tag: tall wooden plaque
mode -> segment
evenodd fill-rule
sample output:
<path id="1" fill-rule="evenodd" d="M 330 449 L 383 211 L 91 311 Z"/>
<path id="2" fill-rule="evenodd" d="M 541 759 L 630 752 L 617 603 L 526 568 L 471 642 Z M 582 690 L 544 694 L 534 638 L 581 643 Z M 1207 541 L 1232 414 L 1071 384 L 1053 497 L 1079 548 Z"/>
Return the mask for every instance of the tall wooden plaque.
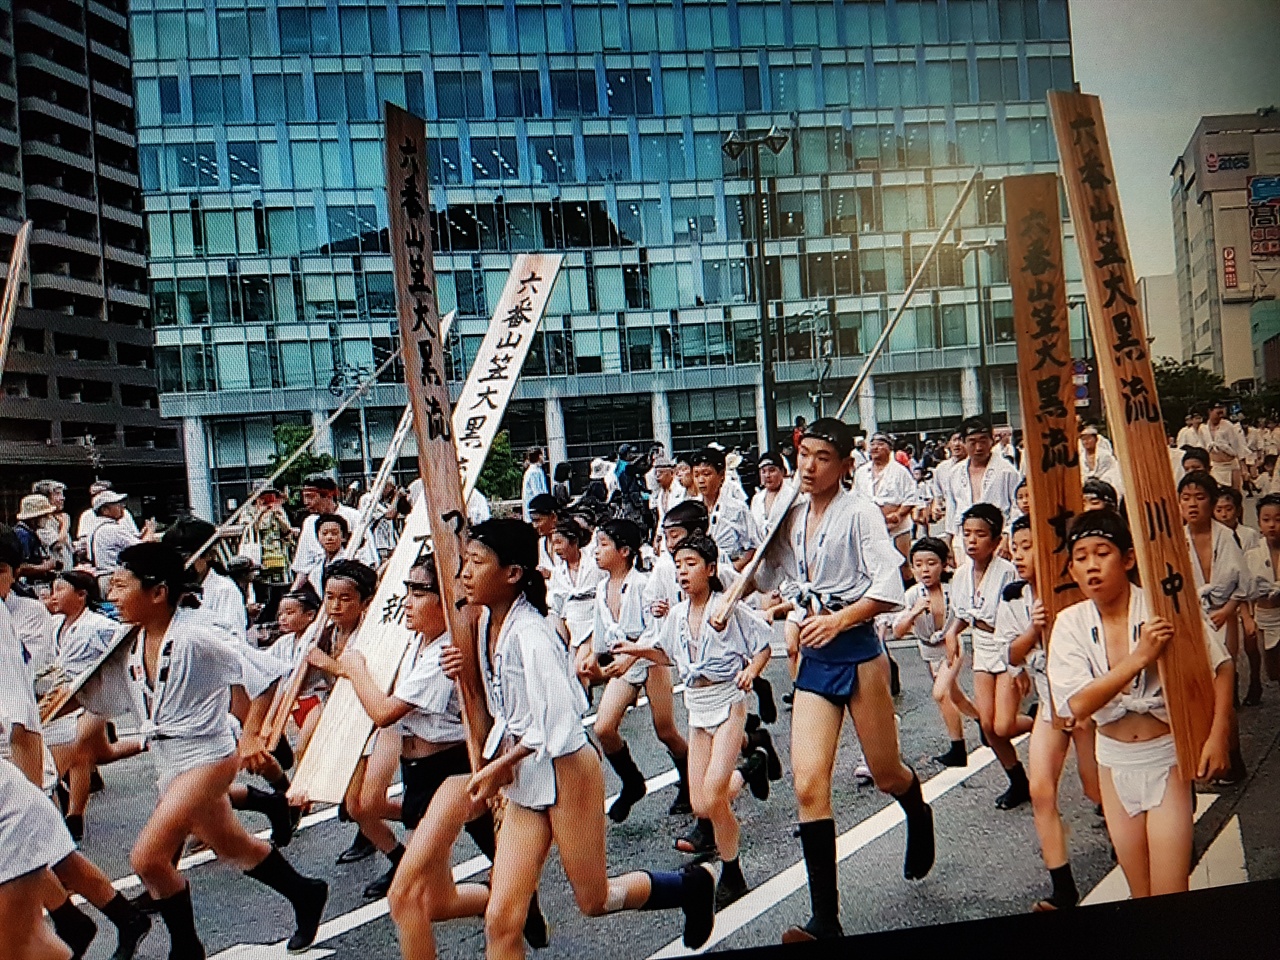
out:
<path id="1" fill-rule="evenodd" d="M 1139 568 L 1152 613 L 1174 623 L 1175 635 L 1159 663 L 1182 775 L 1192 780 L 1212 722 L 1214 692 L 1203 640 L 1204 626 L 1187 544 L 1180 520 L 1172 474 L 1167 468 L 1167 444 L 1125 231 L 1100 102 L 1096 96 L 1053 91 L 1048 96 L 1086 287 L 1087 306 L 1103 400 L 1124 479 Z"/>

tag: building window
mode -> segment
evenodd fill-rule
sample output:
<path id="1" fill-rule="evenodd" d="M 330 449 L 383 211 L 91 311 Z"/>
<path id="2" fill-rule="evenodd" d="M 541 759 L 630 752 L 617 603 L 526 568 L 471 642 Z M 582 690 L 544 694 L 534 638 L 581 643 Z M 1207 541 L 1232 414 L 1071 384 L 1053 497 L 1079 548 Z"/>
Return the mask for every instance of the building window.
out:
<path id="1" fill-rule="evenodd" d="M 747 387 L 717 390 L 669 391 L 668 396 L 674 452 L 691 452 L 702 448 L 714 440 L 730 447 L 737 445 L 747 447 L 756 443 L 756 422 L 754 389 Z"/>
<path id="2" fill-rule="evenodd" d="M 512 118 L 516 117 L 535 118 L 543 116 L 539 74 L 535 71 L 494 71 L 493 79 L 496 116 L 500 118 Z"/>
<path id="3" fill-rule="evenodd" d="M 628 136 L 624 134 L 584 135 L 584 156 L 586 168 L 586 177 L 588 181 L 625 181 L 631 179 L 631 162 Z"/>
<path id="4" fill-rule="evenodd" d="M 437 71 L 435 76 L 438 112 L 441 119 L 480 118 L 484 117 L 482 83 L 480 73 L 471 71 Z"/>
<path id="5" fill-rule="evenodd" d="M 472 137 L 471 148 L 473 177 L 478 180 L 519 180 L 517 146 L 514 138 L 506 137 Z"/>
<path id="6" fill-rule="evenodd" d="M 721 113 L 759 112 L 761 108 L 759 70 L 755 67 L 725 67 L 716 69 L 716 79 L 719 108 Z"/>
<path id="7" fill-rule="evenodd" d="M 594 71 L 586 70 L 551 70 L 549 75 L 553 109 L 557 116 L 595 116 L 599 113 L 596 89 L 596 79 Z"/>
<path id="8" fill-rule="evenodd" d="M 636 69 L 610 70 L 606 72 L 606 93 L 609 105 L 609 114 L 615 116 L 651 115 L 653 111 L 652 78 L 650 70 L 643 68 Z"/>
<path id="9" fill-rule="evenodd" d="M 534 164 L 534 181 L 540 183 L 552 183 L 571 182 L 576 181 L 574 145 L 572 136 L 565 134 L 550 136 L 529 136 L 529 146 L 530 158 Z"/>

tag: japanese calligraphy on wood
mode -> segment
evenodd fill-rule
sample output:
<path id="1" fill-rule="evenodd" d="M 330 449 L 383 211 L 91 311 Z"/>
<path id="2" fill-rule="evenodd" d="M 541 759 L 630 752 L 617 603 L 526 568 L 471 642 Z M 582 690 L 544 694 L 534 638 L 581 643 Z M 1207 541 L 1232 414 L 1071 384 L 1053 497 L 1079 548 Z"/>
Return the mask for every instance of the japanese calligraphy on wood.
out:
<path id="1" fill-rule="evenodd" d="M 1199 755 L 1211 727 L 1213 703 L 1212 679 L 1203 647 L 1203 621 L 1186 541 L 1180 525 L 1165 518 L 1178 517 L 1172 473 L 1164 467 L 1168 457 L 1164 427 L 1154 383 L 1145 325 L 1141 314 L 1099 98 L 1076 93 L 1050 92 L 1048 97 L 1084 274 L 1088 311 L 1104 405 L 1123 474 L 1140 575 L 1153 613 L 1175 624 L 1175 637 L 1161 657 L 1160 666 L 1181 773 L 1194 780 Z"/>
<path id="2" fill-rule="evenodd" d="M 403 625 L 404 579 L 428 543 L 454 543 L 452 567 L 437 555 L 442 584 L 453 590 L 460 567 L 459 540 L 465 528 L 464 496 L 470 494 L 489 450 L 547 304 L 562 258 L 553 255 L 517 257 L 479 353 L 447 424 L 451 449 L 457 448 L 456 461 L 444 473 L 458 483 L 459 467 L 466 461 L 464 487 L 449 498 L 456 505 L 443 509 L 435 486 L 443 480 L 423 472 L 425 495 L 414 504 L 402 535 L 389 560 L 367 615 L 352 642 L 363 654 L 381 688 L 390 689 L 397 668 L 413 637 Z M 336 683 L 308 752 L 301 760 L 292 795 L 317 801 L 338 802 L 342 799 L 372 725 L 347 681 Z M 430 349 L 419 347 L 419 322 L 426 328 L 436 309 L 422 306 L 401 282 L 400 261 L 395 259 L 398 301 L 411 404 L 418 402 L 424 379 L 434 391 L 431 374 L 412 367 L 428 357 L 441 364 L 439 345 Z M 393 118 L 402 117 L 414 125 L 420 167 L 424 162 L 422 123 L 388 104 L 388 183 L 395 257 L 403 256 L 397 218 L 406 212 L 397 206 L 403 193 L 397 148 L 404 143 L 404 132 L 393 127 Z M 482 697 L 478 702 L 481 725 L 467 716 L 469 750 L 478 747 L 489 722 Z M 485 358 L 492 353 L 502 357 L 500 363 L 511 375 L 504 380 L 483 379 L 495 372 Z M 407 192 L 414 209 L 420 196 L 425 219 L 425 170 L 422 166 L 420 190 Z M 458 613 L 459 591 L 444 594 L 450 610 Z M 418 281 L 416 261 L 406 264 L 410 286 Z M 486 421 L 468 430 L 467 420 L 483 410 Z M 431 440 L 418 435 L 419 458 Z M 464 651 L 475 652 L 474 627 Z M 448 412 L 447 395 L 438 394 L 440 409 Z M 480 693 L 478 670 L 473 658 L 474 680 Z M 429 404 L 425 405 L 428 419 L 434 416 Z M 477 434 L 463 446 L 462 437 Z M 441 423 L 427 426 L 439 432 Z M 420 278 L 428 284 L 429 271 Z"/>
<path id="3" fill-rule="evenodd" d="M 1037 592 L 1051 624 L 1058 611 L 1080 599 L 1079 589 L 1068 572 L 1067 525 L 1083 508 L 1071 363 L 1071 349 L 1063 265 L 1058 180 L 1054 173 L 1004 178 L 1006 231 L 1013 304 L 1029 500 L 1037 570 Z"/>

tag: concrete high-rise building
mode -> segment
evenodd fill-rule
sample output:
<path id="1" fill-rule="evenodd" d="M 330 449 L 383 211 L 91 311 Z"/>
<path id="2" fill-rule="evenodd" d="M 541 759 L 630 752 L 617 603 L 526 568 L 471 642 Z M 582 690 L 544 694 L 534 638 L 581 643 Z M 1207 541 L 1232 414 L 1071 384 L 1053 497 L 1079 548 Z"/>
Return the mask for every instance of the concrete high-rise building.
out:
<path id="1" fill-rule="evenodd" d="M 1280 322 L 1262 323 L 1280 287 L 1277 278 L 1280 255 L 1280 114 L 1274 107 L 1247 114 L 1202 117 L 1183 154 L 1172 167 L 1172 204 L 1180 318 L 1185 359 L 1201 363 L 1219 373 L 1232 389 L 1250 389 L 1260 380 L 1280 377 L 1280 363 L 1268 373 L 1264 360 L 1268 350 L 1280 361 Z"/>
<path id="2" fill-rule="evenodd" d="M 1018 420 L 999 178 L 1057 169 L 1044 93 L 1073 85 L 1067 0 L 950 0 L 946 3 L 756 0 L 397 0 L 391 3 L 211 0 L 193 6 L 140 0 L 130 3 L 162 412 L 183 420 L 193 505 L 219 514 L 267 469 L 277 423 L 320 423 L 352 378 L 375 367 L 396 345 L 379 104 L 393 100 L 428 120 L 439 308 L 459 311 L 449 361 L 456 388 L 474 356 L 515 251 L 564 250 L 565 266 L 505 422 L 517 450 L 537 443 L 579 466 L 627 441 L 661 440 L 682 451 L 711 441 L 755 445 L 763 424 L 750 153 L 731 161 L 721 147 L 735 130 L 758 137 L 776 124 L 788 137 L 783 150 L 763 153 L 767 310 L 777 329 L 778 427 L 837 405 L 974 165 L 986 176 L 931 271 L 849 419 L 908 434 L 945 428 L 982 409 L 986 382 L 995 418 Z M 391 376 L 321 439 L 346 481 L 377 468 L 406 396 Z M 1068 242 L 1068 278 L 1080 290 L 1073 242 Z M 829 344 L 831 365 L 821 390 L 814 383 Z"/>
<path id="3" fill-rule="evenodd" d="M 106 476 L 130 494 L 160 496 L 181 482 L 183 461 L 177 428 L 161 420 L 156 389 L 140 188 L 138 176 L 126 0 L 0 0 L 0 270 L 6 271 L 14 237 L 24 218 L 33 222 L 29 251 L 29 288 L 18 311 L 0 401 L 0 503 L 7 518 L 32 481 L 48 477 L 69 483 L 72 505 L 87 499 L 87 488 L 94 475 Z"/>
<path id="4" fill-rule="evenodd" d="M 1177 281 L 1173 274 L 1140 277 L 1138 281 L 1138 300 L 1151 346 L 1151 357 L 1158 358 L 1185 359 L 1180 320 Z"/>

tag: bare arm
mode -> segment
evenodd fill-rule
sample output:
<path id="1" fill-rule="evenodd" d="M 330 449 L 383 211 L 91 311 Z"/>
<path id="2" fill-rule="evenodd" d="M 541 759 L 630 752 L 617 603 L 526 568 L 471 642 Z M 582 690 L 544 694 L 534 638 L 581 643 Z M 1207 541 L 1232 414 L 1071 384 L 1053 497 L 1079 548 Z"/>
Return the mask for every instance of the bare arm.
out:
<path id="1" fill-rule="evenodd" d="M 1083 722 L 1125 690 L 1132 682 L 1135 677 L 1154 662 L 1173 635 L 1173 625 L 1159 617 L 1142 624 L 1139 645 L 1106 673 L 1092 681 L 1080 691 L 1069 699 L 1068 706 L 1075 718 Z"/>
<path id="2" fill-rule="evenodd" d="M 341 675 L 349 680 L 357 696 L 369 717 L 380 728 L 385 728 L 397 722 L 413 710 L 413 705 L 388 694 L 380 689 L 369 672 L 363 655 L 356 650 L 343 654 L 340 663 Z"/>

